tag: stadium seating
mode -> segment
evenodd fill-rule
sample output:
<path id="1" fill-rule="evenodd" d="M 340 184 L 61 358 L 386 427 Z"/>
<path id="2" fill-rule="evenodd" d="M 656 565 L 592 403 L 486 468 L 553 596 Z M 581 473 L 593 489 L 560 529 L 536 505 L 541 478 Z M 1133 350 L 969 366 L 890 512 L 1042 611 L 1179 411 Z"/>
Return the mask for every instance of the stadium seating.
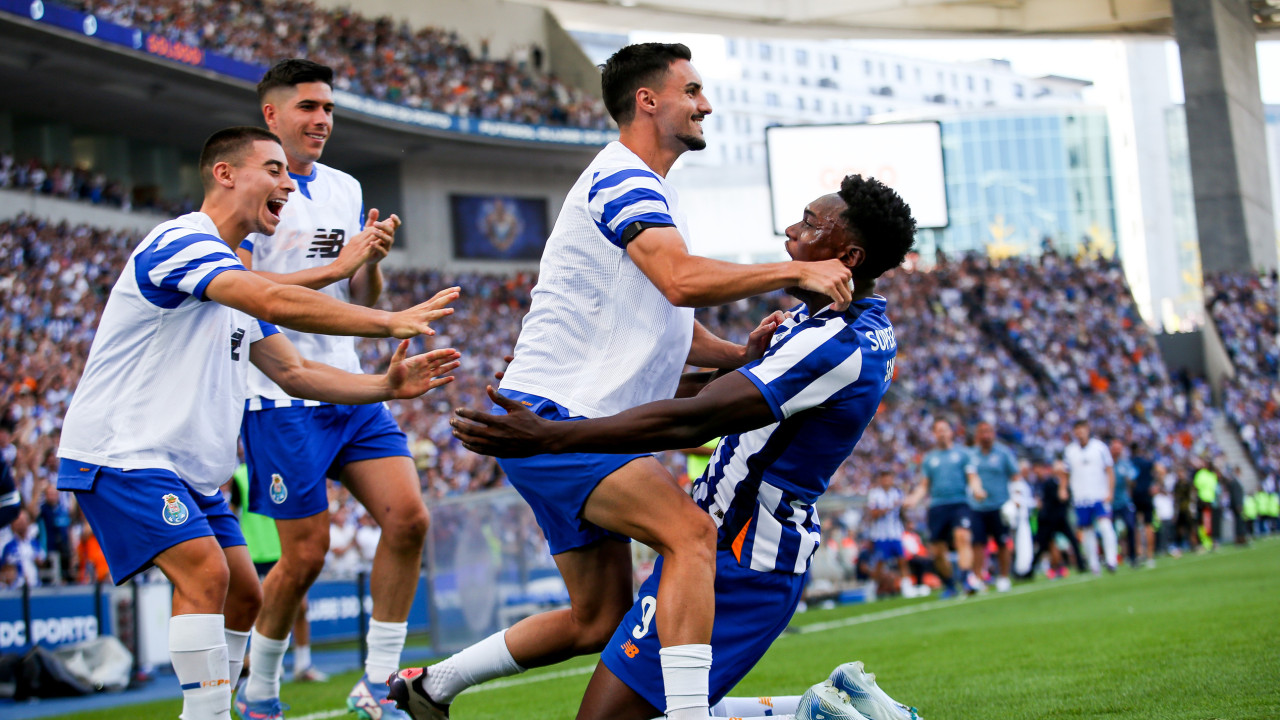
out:
<path id="1" fill-rule="evenodd" d="M 486 47 L 477 52 L 449 30 L 413 27 L 388 17 L 369 18 L 353 10 L 325 10 L 312 3 L 295 0 L 184 2 L 177 0 L 69 0 L 64 3 L 105 20 L 265 67 L 285 57 L 305 57 L 335 68 L 335 88 L 393 103 L 467 117 L 531 124 L 605 129 L 611 125 L 602 103 L 580 89 L 570 87 L 542 67 L 543 50 L 531 47 L 522 59 L 490 57 Z"/>
<path id="2" fill-rule="evenodd" d="M 1223 409 L 1225 416 L 1234 425 L 1261 475 L 1275 476 L 1280 470 L 1280 383 L 1276 380 L 1280 367 L 1280 346 L 1277 335 L 1277 276 L 1273 274 L 1224 273 L 1205 278 L 1204 296 L 1207 308 L 1235 368 L 1235 375 L 1225 383 Z"/>

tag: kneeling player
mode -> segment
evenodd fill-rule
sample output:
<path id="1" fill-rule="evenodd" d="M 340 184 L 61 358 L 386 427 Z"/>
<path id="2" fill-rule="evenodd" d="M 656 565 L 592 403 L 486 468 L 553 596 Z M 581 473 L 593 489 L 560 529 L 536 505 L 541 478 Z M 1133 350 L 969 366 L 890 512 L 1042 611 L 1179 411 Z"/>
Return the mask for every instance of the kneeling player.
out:
<path id="1" fill-rule="evenodd" d="M 459 409 L 454 432 L 469 449 L 490 455 L 519 456 L 549 452 L 640 452 L 693 446 L 722 435 L 707 472 L 694 484 L 693 497 L 719 527 L 710 686 L 677 688 L 659 660 L 663 651 L 654 623 L 663 564 L 661 560 L 605 649 L 577 716 L 581 719 L 644 720 L 663 715 L 659 708 L 674 695 L 706 693 L 716 703 L 747 674 L 787 625 L 801 597 L 810 560 L 821 540 L 814 506 L 872 418 L 891 380 L 897 344 L 881 298 L 873 294 L 876 277 L 900 264 L 913 243 L 914 221 L 907 206 L 893 191 L 873 179 L 846 177 L 839 193 L 818 198 L 806 208 L 802 219 L 787 230 L 786 250 L 796 260 L 840 259 L 851 269 L 855 283 L 854 300 L 844 312 L 831 309 L 832 299 L 794 287 L 788 291 L 803 302 L 776 331 L 763 357 L 710 382 L 694 398 L 656 401 L 607 418 L 552 423 L 490 390 L 491 398 L 509 413 L 501 416 Z M 390 678 L 392 698 L 417 719 L 445 717 L 446 708 L 434 702 L 423 686 L 421 669 L 410 669 Z M 863 698 L 878 697 L 888 709 L 875 717 L 911 717 L 876 689 L 856 687 Z M 800 699 L 775 698 L 775 712 L 795 712 Z M 850 707 L 844 717 L 862 717 Z"/>

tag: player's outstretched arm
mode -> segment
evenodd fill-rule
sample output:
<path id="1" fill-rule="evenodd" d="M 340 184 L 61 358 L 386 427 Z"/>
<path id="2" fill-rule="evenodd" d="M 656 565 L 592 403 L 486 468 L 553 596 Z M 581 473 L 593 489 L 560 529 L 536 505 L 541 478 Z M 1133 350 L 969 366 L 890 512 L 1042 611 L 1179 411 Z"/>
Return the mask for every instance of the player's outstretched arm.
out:
<path id="1" fill-rule="evenodd" d="M 368 213 L 364 229 L 345 243 L 337 258 L 330 264 L 289 273 L 254 272 L 274 282 L 300 286 L 318 290 L 341 280 L 350 279 L 361 269 L 384 258 L 394 241 L 394 234 L 401 222 L 395 214 L 384 221 L 378 221 L 377 210 L 371 209 Z M 252 269 L 252 251 L 240 246 L 235 253 L 246 268 Z M 360 301 L 369 289 L 361 287 L 355 295 Z M 376 301 L 376 295 L 371 302 L 359 302 L 369 307 Z M 382 288 L 379 275 L 378 292 Z"/>
<path id="2" fill-rule="evenodd" d="M 719 338 L 699 322 L 695 321 L 693 337 L 687 364 L 705 368 L 714 368 L 724 370 L 733 370 L 761 357 L 769 347 L 774 333 L 779 326 L 788 318 L 790 314 L 780 311 L 775 311 L 768 316 L 751 332 L 745 345 L 741 345 Z"/>
<path id="3" fill-rule="evenodd" d="M 454 435 L 469 449 L 478 453 L 500 457 L 524 457 L 537 454 L 573 452 L 619 453 L 646 452 L 697 446 L 714 437 L 753 430 L 777 421 L 772 410 L 758 388 L 741 373 L 729 373 L 708 384 L 697 396 L 685 399 L 663 400 L 639 406 L 610 417 L 569 422 L 553 422 L 542 419 L 519 403 L 500 395 L 490 387 L 489 396 L 508 413 L 499 416 L 461 407 L 451 422 Z"/>
<path id="4" fill-rule="evenodd" d="M 384 375 L 371 375 L 350 373 L 328 365 L 304 359 L 285 335 L 276 333 L 251 345 L 250 359 L 262 372 L 291 396 L 337 404 L 363 404 L 416 397 L 452 381 L 448 373 L 458 367 L 460 354 L 452 348 L 435 350 L 407 358 L 408 340 L 401 341 Z"/>
<path id="5" fill-rule="evenodd" d="M 684 239 L 674 227 L 654 227 L 643 230 L 627 246 L 627 252 L 636 265 L 673 305 L 687 307 L 705 307 L 719 305 L 776 290 L 797 286 L 833 299 L 839 309 L 844 309 L 852 301 L 851 272 L 839 259 L 810 262 L 793 261 L 774 263 L 743 265 L 692 255 L 688 252 Z"/>
<path id="6" fill-rule="evenodd" d="M 252 272 L 231 271 L 221 273 L 210 281 L 205 291 L 206 297 L 265 321 L 299 331 L 333 335 L 410 338 L 420 334 L 435 334 L 428 324 L 455 312 L 448 305 L 459 297 L 460 288 L 454 287 L 440 291 L 430 300 L 407 310 L 390 312 L 345 303 L 319 292 L 299 286 L 276 283 Z"/>

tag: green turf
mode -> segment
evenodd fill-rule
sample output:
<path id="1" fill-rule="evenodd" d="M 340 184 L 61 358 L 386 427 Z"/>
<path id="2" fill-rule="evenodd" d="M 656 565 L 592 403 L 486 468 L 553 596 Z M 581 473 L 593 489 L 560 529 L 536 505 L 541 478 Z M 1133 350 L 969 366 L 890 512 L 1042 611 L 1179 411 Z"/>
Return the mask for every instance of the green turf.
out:
<path id="1" fill-rule="evenodd" d="M 799 614 L 793 624 L 800 632 L 784 635 L 740 686 L 736 695 L 798 694 L 844 660 L 862 659 L 893 697 L 916 706 L 928 720 L 1078 718 L 1273 720 L 1280 717 L 1280 541 L 1270 540 L 1247 550 L 1226 549 L 1216 554 L 1162 561 L 1156 570 L 1122 571 L 1116 576 L 1025 583 L 1006 596 L 992 594 L 964 601 L 892 601 Z M 572 719 L 595 659 L 586 658 L 497 683 L 459 698 L 451 715 L 459 720 Z M 323 686 L 285 686 L 292 719 L 343 707 L 345 693 L 358 676 L 354 673 L 337 677 Z M 74 716 L 87 719 L 175 717 L 179 706 L 173 701 Z"/>

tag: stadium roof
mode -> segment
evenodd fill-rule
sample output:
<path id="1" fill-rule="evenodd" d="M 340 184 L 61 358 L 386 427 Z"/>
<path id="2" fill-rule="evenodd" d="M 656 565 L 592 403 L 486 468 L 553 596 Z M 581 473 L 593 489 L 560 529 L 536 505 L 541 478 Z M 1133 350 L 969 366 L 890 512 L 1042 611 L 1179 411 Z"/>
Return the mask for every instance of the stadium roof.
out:
<path id="1" fill-rule="evenodd" d="M 1171 0 L 517 0 L 549 8 L 565 26 L 598 29 L 626 28 L 752 36 L 835 38 L 895 38 L 984 35 L 995 36 L 1066 36 L 1128 34 L 1171 35 L 1172 31 Z M 1250 0 L 1259 31 L 1280 29 L 1280 0 Z"/>

